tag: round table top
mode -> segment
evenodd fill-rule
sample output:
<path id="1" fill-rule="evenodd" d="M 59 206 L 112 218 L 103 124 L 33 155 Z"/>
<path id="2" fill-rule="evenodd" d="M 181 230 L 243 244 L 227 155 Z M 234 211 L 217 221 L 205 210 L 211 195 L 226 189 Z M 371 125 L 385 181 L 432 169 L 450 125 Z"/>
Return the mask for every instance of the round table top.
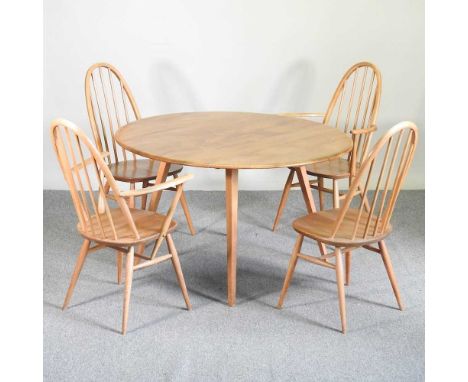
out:
<path id="1" fill-rule="evenodd" d="M 351 150 L 353 142 L 348 135 L 334 128 L 303 119 L 277 115 L 240 112 L 191 112 L 155 116 L 135 121 L 119 129 L 115 136 L 117 142 L 126 149 L 142 156 L 161 161 L 199 167 L 230 169 L 259 169 L 289 167 L 297 167 L 337 157 Z"/>

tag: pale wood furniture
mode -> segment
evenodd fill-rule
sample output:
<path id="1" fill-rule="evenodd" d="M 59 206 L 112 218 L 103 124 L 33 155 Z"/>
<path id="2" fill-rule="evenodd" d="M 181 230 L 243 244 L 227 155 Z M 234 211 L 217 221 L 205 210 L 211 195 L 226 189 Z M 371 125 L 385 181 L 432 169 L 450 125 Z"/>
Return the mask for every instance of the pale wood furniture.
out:
<path id="1" fill-rule="evenodd" d="M 129 86 L 120 72 L 113 65 L 106 63 L 96 63 L 87 70 L 85 81 L 85 92 L 88 115 L 92 129 L 95 142 L 100 151 L 109 153 L 106 160 L 110 170 L 116 180 L 130 184 L 130 189 L 135 189 L 135 184 L 141 182 L 143 187 L 148 187 L 156 177 L 160 162 L 146 159 L 138 159 L 134 153 L 129 153 L 115 142 L 115 133 L 122 126 L 132 121 L 141 119 L 141 114 Z M 183 192 L 180 200 L 190 232 L 193 236 L 195 232 L 185 195 Z M 183 167 L 174 163 L 168 170 L 168 175 L 177 178 Z M 142 208 L 146 208 L 147 194 L 142 194 L 141 199 Z M 133 197 L 128 201 L 133 208 L 135 202 Z M 105 189 L 109 189 L 106 184 Z"/>
<path id="2" fill-rule="evenodd" d="M 382 82 L 380 71 L 374 64 L 367 62 L 360 62 L 349 68 L 340 81 L 336 89 L 325 113 L 286 113 L 282 115 L 300 118 L 308 118 L 317 117 L 321 118 L 323 124 L 337 128 L 350 135 L 353 141 L 353 149 L 345 158 L 341 157 L 321 162 L 311 164 L 306 166 L 307 174 L 317 178 L 310 181 L 311 187 L 318 190 L 321 211 L 324 207 L 324 193 L 332 193 L 333 208 L 338 208 L 341 199 L 345 197 L 346 193 L 340 193 L 338 180 L 343 179 L 348 179 L 350 184 L 355 173 L 367 153 L 372 133 L 376 130 L 375 126 L 380 103 Z M 275 230 L 279 222 L 291 188 L 298 187 L 299 183 L 293 183 L 294 169 L 291 169 L 286 181 L 272 229 Z M 325 188 L 324 179 L 331 179 L 333 188 Z M 356 192 L 361 193 L 360 188 Z"/>
<path id="3" fill-rule="evenodd" d="M 126 149 L 142 156 L 161 161 L 156 182 L 163 182 L 168 174 L 169 163 L 175 163 L 197 167 L 224 169 L 226 178 L 227 262 L 228 305 L 234 306 L 236 299 L 237 224 L 238 196 L 238 169 L 261 169 L 287 167 L 294 167 L 297 173 L 308 212 L 314 212 L 315 208 L 306 174 L 306 165 L 342 155 L 352 149 L 352 141 L 347 135 L 334 128 L 310 121 L 275 115 L 235 112 L 201 112 L 164 115 L 139 120 L 121 128 L 116 134 L 116 141 Z M 154 193 L 150 205 L 150 210 L 156 210 L 161 193 Z M 321 253 L 325 252 L 324 244 L 319 245 Z"/>
<path id="4" fill-rule="evenodd" d="M 335 270 L 336 274 L 342 329 L 343 334 L 346 330 L 346 317 L 344 284 L 349 282 L 349 259 L 353 250 L 363 248 L 380 254 L 383 261 L 399 307 L 403 310 L 403 306 L 392 265 L 384 240 L 392 230 L 390 222 L 397 198 L 413 158 L 418 138 L 418 132 L 416 126 L 410 122 L 401 122 L 389 130 L 376 144 L 362 164 L 352 182 L 350 190 L 345 199 L 342 207 L 312 213 L 297 219 L 293 222 L 293 227 L 298 234 L 280 296 L 277 308 L 281 308 L 299 258 Z M 304 237 L 308 237 L 319 242 L 325 243 L 336 248 L 334 252 L 317 257 L 312 256 L 302 253 L 301 249 Z M 367 211 L 363 198 L 357 208 L 351 208 L 351 203 L 361 186 L 365 195 L 373 188 L 373 195 L 369 196 L 370 205 Z M 343 275 L 342 253 L 346 253 L 346 276 Z M 336 259 L 335 264 L 329 262 L 332 257 Z"/>
<path id="5" fill-rule="evenodd" d="M 193 176 L 186 175 L 167 182 L 137 190 L 120 191 L 113 175 L 105 161 L 105 156 L 97 150 L 83 132 L 75 124 L 63 119 L 57 119 L 52 122 L 50 133 L 53 145 L 65 178 L 68 184 L 78 219 L 77 229 L 84 239 L 71 281 L 63 305 L 63 309 L 67 308 L 84 262 L 89 252 L 107 247 L 114 249 L 118 252 L 119 265 L 121 269 L 123 255 L 127 255 L 122 327 L 122 334 L 126 334 L 133 273 L 135 271 L 171 259 L 187 308 L 191 309 L 190 303 L 178 256 L 171 234 L 177 225 L 172 219 L 175 209 L 183 191 L 183 184 Z M 128 199 L 150 194 L 171 188 L 177 189 L 169 209 L 165 215 L 146 210 L 129 207 Z M 168 244 L 169 254 L 161 256 L 156 256 L 164 240 Z M 155 241 L 150 257 L 144 255 L 144 245 Z M 145 260 L 134 265 L 134 257 Z M 142 251 L 136 252 L 134 246 L 143 247 Z M 109 204 L 109 199 L 113 199 L 114 205 Z M 107 183 L 110 193 L 104 188 Z M 92 241 L 96 244 L 91 247 Z"/>

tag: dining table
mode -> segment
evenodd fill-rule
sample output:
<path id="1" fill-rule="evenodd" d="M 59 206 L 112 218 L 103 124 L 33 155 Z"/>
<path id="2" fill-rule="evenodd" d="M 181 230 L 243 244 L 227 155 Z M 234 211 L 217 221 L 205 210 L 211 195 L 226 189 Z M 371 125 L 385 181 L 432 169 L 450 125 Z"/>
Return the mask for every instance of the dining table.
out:
<path id="1" fill-rule="evenodd" d="M 352 140 L 348 135 L 336 128 L 306 119 L 278 115 L 244 112 L 214 111 L 212 112 L 188 112 L 160 115 L 140 119 L 121 127 L 115 134 L 116 141 L 124 148 L 138 155 L 155 160 L 160 162 L 155 182 L 158 184 L 166 180 L 170 164 L 177 164 L 195 167 L 220 169 L 225 171 L 226 199 L 227 269 L 227 302 L 229 306 L 236 306 L 236 289 L 238 214 L 238 178 L 239 170 L 286 168 L 295 168 L 308 214 L 316 211 L 306 167 L 311 164 L 340 157 L 352 149 Z M 152 196 L 148 209 L 157 210 L 162 192 L 156 192 Z M 325 246 L 319 242 L 320 253 L 325 254 Z"/>

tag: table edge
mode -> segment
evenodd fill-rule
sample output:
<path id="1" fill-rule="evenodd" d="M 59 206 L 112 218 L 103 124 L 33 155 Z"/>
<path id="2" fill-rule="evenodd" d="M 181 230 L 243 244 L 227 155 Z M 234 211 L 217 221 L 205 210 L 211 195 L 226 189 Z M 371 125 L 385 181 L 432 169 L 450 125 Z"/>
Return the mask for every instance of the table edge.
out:
<path id="1" fill-rule="evenodd" d="M 172 159 L 164 156 L 149 154 L 140 150 L 130 147 L 120 140 L 119 136 L 122 131 L 130 125 L 139 121 L 135 120 L 119 128 L 116 132 L 114 137 L 118 144 L 124 148 L 124 149 L 148 159 L 191 167 L 202 168 L 225 169 L 267 169 L 282 168 L 299 167 L 317 163 L 338 158 L 352 150 L 353 144 L 352 139 L 343 132 L 340 132 L 348 137 L 349 144 L 348 148 L 332 156 L 323 157 L 310 161 L 300 162 L 296 162 L 285 164 L 257 165 L 242 165 L 242 166 L 227 164 L 223 164 L 211 165 L 198 163 L 191 161 L 175 161 Z M 309 121 L 315 124 L 331 128 L 331 126 L 326 125 L 313 121 Z M 140 119 L 147 119 L 159 116 L 159 115 L 146 117 Z M 176 114 L 185 114 L 183 113 L 173 113 Z M 254 114 L 263 114 L 261 113 L 251 113 Z M 294 117 L 285 117 L 289 119 Z"/>

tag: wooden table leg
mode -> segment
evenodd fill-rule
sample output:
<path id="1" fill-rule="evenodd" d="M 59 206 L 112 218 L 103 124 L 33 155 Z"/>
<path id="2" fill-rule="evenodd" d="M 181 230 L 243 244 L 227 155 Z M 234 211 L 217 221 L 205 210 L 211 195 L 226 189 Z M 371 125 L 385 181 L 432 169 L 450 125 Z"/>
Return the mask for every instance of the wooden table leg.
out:
<path id="1" fill-rule="evenodd" d="M 308 213 L 315 213 L 316 209 L 307 173 L 305 165 L 300 167 L 296 169 L 296 170 L 302 192 Z M 325 245 L 321 242 L 317 242 L 318 244 L 321 255 L 327 254 Z"/>
<path id="2" fill-rule="evenodd" d="M 157 175 L 155 182 L 155 185 L 162 183 L 166 181 L 170 165 L 170 163 L 164 162 L 160 162 L 160 163 Z M 151 197 L 151 200 L 149 208 L 150 211 L 157 211 L 157 210 L 162 193 L 162 191 L 157 191 L 159 192 L 154 192 Z"/>
<path id="3" fill-rule="evenodd" d="M 237 231 L 238 209 L 238 169 L 226 169 L 226 220 L 227 242 L 227 278 L 228 300 L 228 305 L 232 307 L 235 306 L 236 300 L 236 272 L 237 250 Z"/>

